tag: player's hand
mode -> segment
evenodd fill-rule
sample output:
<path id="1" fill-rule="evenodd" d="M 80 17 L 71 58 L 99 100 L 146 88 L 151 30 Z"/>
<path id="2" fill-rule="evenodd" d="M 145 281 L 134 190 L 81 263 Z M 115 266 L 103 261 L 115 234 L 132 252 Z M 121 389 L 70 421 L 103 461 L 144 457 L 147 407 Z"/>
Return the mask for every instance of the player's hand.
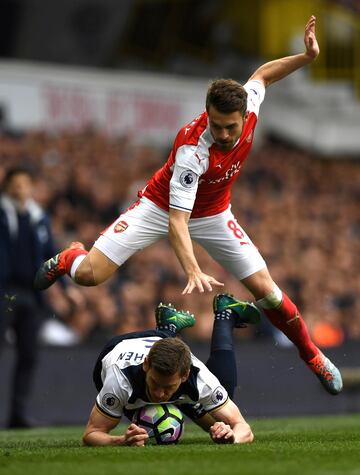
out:
<path id="1" fill-rule="evenodd" d="M 206 290 L 210 292 L 213 290 L 212 286 L 224 286 L 224 283 L 219 282 L 213 277 L 203 273 L 203 272 L 199 271 L 198 273 L 195 273 L 188 276 L 188 282 L 181 295 L 187 294 L 191 294 L 195 287 L 201 294 Z"/>
<path id="2" fill-rule="evenodd" d="M 125 439 L 124 440 L 124 445 L 133 446 L 144 446 L 147 439 L 148 439 L 148 435 L 145 429 L 143 428 L 138 427 L 137 425 L 132 423 L 128 427 L 124 435 Z"/>
<path id="3" fill-rule="evenodd" d="M 210 433 L 211 437 L 215 443 L 250 443 L 254 440 L 254 436 L 249 425 L 246 423 L 239 423 L 235 425 L 233 429 L 228 425 L 223 422 L 217 422 L 212 426 L 210 428 Z"/>
<path id="4" fill-rule="evenodd" d="M 312 15 L 309 20 L 305 28 L 304 42 L 305 44 L 306 49 L 306 53 L 311 59 L 315 59 L 319 54 L 320 51 L 318 43 L 316 38 L 315 29 L 316 21 L 316 17 Z"/>
<path id="5" fill-rule="evenodd" d="M 212 439 L 215 443 L 234 443 L 235 441 L 235 435 L 230 425 L 226 424 L 223 422 L 215 422 L 215 424 L 210 427 L 210 435 Z"/>

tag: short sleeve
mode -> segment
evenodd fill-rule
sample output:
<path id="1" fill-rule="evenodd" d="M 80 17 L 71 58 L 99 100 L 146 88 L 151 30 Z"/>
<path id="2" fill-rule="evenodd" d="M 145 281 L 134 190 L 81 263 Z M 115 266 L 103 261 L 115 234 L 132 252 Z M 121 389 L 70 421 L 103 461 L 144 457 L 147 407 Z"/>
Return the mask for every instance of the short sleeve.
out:
<path id="1" fill-rule="evenodd" d="M 203 165 L 204 160 L 197 158 L 197 147 L 193 145 L 183 145 L 177 149 L 175 160 L 172 177 L 170 181 L 170 186 L 169 207 L 177 209 L 191 213 L 195 200 L 198 186 L 199 178 L 204 172 Z"/>
<path id="2" fill-rule="evenodd" d="M 258 117 L 261 103 L 263 102 L 265 95 L 265 88 L 264 84 L 260 81 L 256 80 L 249 80 L 244 86 L 244 87 L 248 94 L 247 104 L 247 108 L 248 112 L 254 112 Z"/>
<path id="3" fill-rule="evenodd" d="M 110 366 L 108 369 L 103 386 L 96 399 L 96 404 L 99 410 L 106 415 L 115 418 L 121 418 L 123 414 L 123 409 L 129 398 L 131 391 L 128 381 L 123 377 L 121 382 L 119 382 L 118 376 L 115 372 L 114 366 Z"/>
<path id="4" fill-rule="evenodd" d="M 197 378 L 197 385 L 199 393 L 199 402 L 207 412 L 217 409 L 224 405 L 228 400 L 228 394 L 225 388 L 221 384 L 216 376 L 212 373 L 209 370 L 204 364 L 197 360 L 196 364 L 200 369 Z"/>

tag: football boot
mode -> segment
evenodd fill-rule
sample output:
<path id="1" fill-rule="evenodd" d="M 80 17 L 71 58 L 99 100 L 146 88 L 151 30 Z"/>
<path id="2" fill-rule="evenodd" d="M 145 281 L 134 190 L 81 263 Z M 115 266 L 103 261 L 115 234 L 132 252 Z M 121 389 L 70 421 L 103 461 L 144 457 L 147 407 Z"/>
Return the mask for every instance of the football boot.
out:
<path id="1" fill-rule="evenodd" d="M 214 297 L 213 302 L 213 307 L 214 313 L 221 312 L 227 310 L 232 310 L 235 321 L 235 327 L 238 328 L 245 327 L 249 324 L 258 324 L 260 321 L 260 317 L 261 313 L 254 303 L 247 302 L 241 301 L 237 299 L 232 295 L 227 293 L 218 294 Z"/>
<path id="2" fill-rule="evenodd" d="M 168 329 L 177 333 L 186 328 L 192 327 L 195 323 L 195 319 L 194 315 L 187 311 L 178 310 L 173 306 L 169 303 L 168 305 L 161 303 L 157 307 L 155 313 L 156 323 L 157 329 Z"/>
<path id="3" fill-rule="evenodd" d="M 307 363 L 308 366 L 312 372 L 316 375 L 327 392 L 333 395 L 336 395 L 340 393 L 343 387 L 342 377 L 339 370 L 323 353 L 319 351 L 319 353 Z"/>
<path id="4" fill-rule="evenodd" d="M 48 260 L 43 263 L 38 270 L 35 277 L 34 282 L 34 288 L 37 290 L 44 290 L 51 286 L 58 278 L 66 274 L 65 257 L 69 250 L 79 249 L 84 251 L 84 245 L 80 242 L 72 242 L 69 247 L 65 249 Z"/>

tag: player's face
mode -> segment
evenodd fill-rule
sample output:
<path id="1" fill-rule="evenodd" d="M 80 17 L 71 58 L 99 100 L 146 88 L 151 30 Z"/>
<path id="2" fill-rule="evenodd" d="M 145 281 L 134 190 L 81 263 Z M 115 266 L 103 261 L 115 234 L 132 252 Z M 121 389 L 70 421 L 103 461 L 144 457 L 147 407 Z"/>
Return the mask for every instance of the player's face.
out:
<path id="1" fill-rule="evenodd" d="M 13 176 L 7 186 L 6 190 L 9 195 L 15 200 L 21 203 L 23 203 L 31 197 L 33 190 L 33 185 L 31 177 L 24 173 L 20 173 Z"/>
<path id="2" fill-rule="evenodd" d="M 147 391 L 149 398 L 151 402 L 156 403 L 166 402 L 171 400 L 171 396 L 177 391 L 182 382 L 186 381 L 187 377 L 182 377 L 177 373 L 173 375 L 164 375 L 158 372 L 152 368 L 145 369 L 146 373 L 146 383 Z"/>
<path id="3" fill-rule="evenodd" d="M 232 149 L 240 137 L 241 135 L 245 118 L 237 111 L 230 113 L 221 113 L 214 107 L 210 105 L 208 112 L 210 130 L 217 146 L 222 150 L 227 151 Z"/>

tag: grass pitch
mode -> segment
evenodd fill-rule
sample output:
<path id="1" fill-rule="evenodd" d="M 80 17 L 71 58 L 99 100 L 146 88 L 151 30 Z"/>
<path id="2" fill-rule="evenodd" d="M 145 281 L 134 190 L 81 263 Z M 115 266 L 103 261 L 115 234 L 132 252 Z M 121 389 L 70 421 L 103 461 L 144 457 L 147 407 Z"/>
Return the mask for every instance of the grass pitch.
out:
<path id="1" fill-rule="evenodd" d="M 75 475 L 79 474 L 94 475 L 138 474 L 155 475 L 220 475 L 225 474 L 236 475 L 360 475 L 360 415 L 338 416 L 256 420 L 250 421 L 256 438 L 252 445 L 217 445 L 211 442 L 207 435 L 191 423 L 186 424 L 185 433 L 180 443 L 174 446 L 163 446 L 149 445 L 143 448 L 129 447 L 83 447 L 80 440 L 83 428 L 47 428 L 28 430 L 0 431 L 0 475 Z"/>

